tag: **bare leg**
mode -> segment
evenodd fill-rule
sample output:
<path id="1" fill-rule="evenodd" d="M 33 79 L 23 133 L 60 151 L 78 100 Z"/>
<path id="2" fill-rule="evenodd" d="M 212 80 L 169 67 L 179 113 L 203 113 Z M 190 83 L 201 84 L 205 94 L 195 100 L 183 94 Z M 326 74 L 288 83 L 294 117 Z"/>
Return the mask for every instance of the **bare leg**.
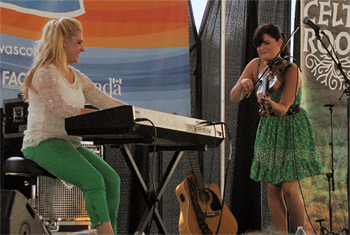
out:
<path id="1" fill-rule="evenodd" d="M 97 233 L 100 235 L 105 234 L 110 235 L 114 235 L 114 233 L 110 222 L 104 222 L 102 223 L 97 226 L 96 227 Z"/>
<path id="2" fill-rule="evenodd" d="M 305 212 L 302 198 L 299 190 L 299 186 L 298 182 L 283 182 L 282 185 L 283 194 L 284 194 L 288 211 L 292 222 L 295 229 L 299 226 L 304 226 L 305 220 Z"/>
<path id="3" fill-rule="evenodd" d="M 269 183 L 267 183 L 268 203 L 269 208 L 272 219 L 275 227 L 277 231 L 284 234 L 288 234 L 287 217 L 287 211 L 286 206 L 283 195 L 282 188 L 280 185 L 276 185 Z"/>

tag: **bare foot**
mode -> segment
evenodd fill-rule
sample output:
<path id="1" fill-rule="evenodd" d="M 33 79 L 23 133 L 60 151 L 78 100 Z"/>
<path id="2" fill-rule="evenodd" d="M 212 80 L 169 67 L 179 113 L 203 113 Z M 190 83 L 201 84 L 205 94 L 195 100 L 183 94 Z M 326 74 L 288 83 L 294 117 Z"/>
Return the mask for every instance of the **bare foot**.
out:
<path id="1" fill-rule="evenodd" d="M 100 235 L 104 234 L 109 235 L 114 235 L 114 231 L 113 230 L 110 222 L 103 222 L 103 223 L 97 226 L 96 227 L 97 233 Z"/>

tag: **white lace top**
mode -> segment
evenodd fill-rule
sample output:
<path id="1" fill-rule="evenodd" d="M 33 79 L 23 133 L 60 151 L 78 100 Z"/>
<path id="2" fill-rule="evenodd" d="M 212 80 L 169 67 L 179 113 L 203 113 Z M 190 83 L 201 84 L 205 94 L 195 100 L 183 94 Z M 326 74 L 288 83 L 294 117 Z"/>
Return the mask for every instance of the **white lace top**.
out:
<path id="1" fill-rule="evenodd" d="M 48 65 L 50 66 L 38 68 L 34 74 L 31 87 L 28 92 L 29 98 L 27 129 L 24 133 L 22 150 L 28 147 L 33 147 L 37 146 L 43 141 L 52 138 L 58 138 L 66 140 L 76 147 L 80 145 L 81 138 L 76 136 L 69 136 L 65 129 L 65 118 L 81 114 L 80 110 L 87 103 L 92 105 L 100 109 L 104 109 L 127 104 L 119 100 L 111 97 L 96 87 L 89 78 L 78 70 L 70 66 L 70 68 L 73 72 L 75 79 L 74 83 L 70 84 L 62 75 L 55 65 Z"/>

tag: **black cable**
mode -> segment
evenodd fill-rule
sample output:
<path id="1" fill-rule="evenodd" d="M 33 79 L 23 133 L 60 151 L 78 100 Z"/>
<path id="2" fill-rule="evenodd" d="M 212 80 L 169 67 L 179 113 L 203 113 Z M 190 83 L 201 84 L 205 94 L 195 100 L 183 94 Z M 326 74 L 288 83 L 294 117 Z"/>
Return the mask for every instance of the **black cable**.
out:
<path id="1" fill-rule="evenodd" d="M 228 164 L 226 165 L 224 181 L 223 190 L 223 195 L 221 203 L 221 207 L 220 216 L 218 223 L 217 229 L 215 234 L 219 234 L 217 233 L 219 232 L 222 219 L 222 216 L 225 203 L 225 197 L 226 187 L 227 181 L 228 171 L 230 164 L 232 156 L 232 142 L 230 132 L 228 127 L 226 123 L 221 121 L 215 122 L 207 121 L 209 122 L 201 122 L 209 125 L 213 125 L 215 130 L 215 125 L 217 125 L 219 124 L 224 126 L 229 139 L 230 151 L 228 160 Z M 215 137 L 214 142 L 215 144 L 216 136 L 216 130 L 215 132 Z"/>
<path id="2" fill-rule="evenodd" d="M 210 190 L 210 185 L 212 177 L 213 169 L 213 164 L 214 166 L 213 162 L 215 155 L 215 148 L 211 148 L 213 149 L 212 153 L 211 162 L 211 168 L 209 176 L 209 188 Z M 214 146 L 216 146 L 216 129 L 215 124 L 213 125 L 214 131 Z"/>
<path id="3" fill-rule="evenodd" d="M 213 170 L 212 170 L 214 163 L 213 165 L 213 160 L 215 156 L 215 148 L 213 148 L 211 160 L 211 164 L 210 162 L 211 167 L 208 184 L 209 188 L 208 186 L 209 190 L 210 190 L 211 181 L 212 177 Z M 200 124 L 202 124 L 213 125 L 214 129 L 214 145 L 212 146 L 216 146 L 216 128 L 214 122 L 208 121 L 203 121 L 205 122 L 200 122 Z M 207 214 L 208 209 L 208 205 L 206 202 L 206 210 L 205 214 Z M 203 174 L 203 178 L 204 180 L 204 176 Z"/>
<path id="4" fill-rule="evenodd" d="M 301 186 L 298 174 L 298 172 L 296 164 L 296 155 L 295 151 L 294 134 L 294 128 L 292 128 L 292 133 L 293 139 L 292 137 L 293 145 L 294 157 L 294 161 L 296 173 L 297 178 L 299 187 L 303 201 L 304 208 L 308 219 L 311 226 L 312 226 L 313 230 L 315 233 L 316 235 L 316 231 L 311 221 L 308 213 L 307 210 L 304 197 Z M 295 90 L 295 94 L 293 103 L 294 107 L 296 103 L 296 98 L 298 89 L 299 79 L 299 72 L 297 74 L 297 80 Z M 301 71 L 298 64 L 296 62 L 295 58 L 289 55 L 290 56 L 286 56 L 282 59 L 286 59 L 291 58 L 296 65 L 298 70 L 299 71 L 299 69 L 301 73 Z M 294 115 L 292 116 L 293 122 L 294 123 L 295 121 L 295 117 Z M 259 121 L 258 119 L 257 124 Z"/>
<path id="5" fill-rule="evenodd" d="M 293 137 L 292 142 L 293 140 L 293 145 L 294 157 L 296 174 L 298 182 L 299 187 L 303 201 L 304 208 L 308 219 L 311 226 L 312 226 L 313 230 L 315 233 L 316 235 L 316 231 L 311 221 L 308 213 L 307 210 L 304 197 L 301 186 L 296 165 L 296 158 L 294 138 L 294 128 L 292 128 L 292 133 Z M 294 106 L 296 103 L 296 98 L 298 89 L 299 79 L 299 72 L 297 74 L 297 81 L 295 89 L 295 98 L 293 104 Z M 301 71 L 298 65 L 295 61 L 296 61 L 294 57 L 290 56 L 285 56 L 284 59 L 286 59 L 291 58 L 296 65 L 298 70 L 298 71 L 300 70 Z M 258 125 L 260 119 L 258 119 L 258 120 L 254 126 Z M 295 118 L 293 114 L 293 123 L 295 122 L 294 118 Z M 251 132 L 253 129 L 252 127 Z"/>
<path id="6" fill-rule="evenodd" d="M 146 121 L 149 122 L 152 126 L 154 130 L 154 134 L 153 149 L 152 155 L 150 160 L 151 162 L 151 174 L 150 174 L 152 179 L 153 189 L 154 195 L 152 195 L 152 190 L 149 190 L 150 195 L 151 197 L 155 196 L 155 192 L 156 188 L 154 170 L 155 159 L 157 142 L 157 130 L 153 122 L 150 120 L 146 118 L 137 118 L 133 121 L 136 122 Z M 153 215 L 147 226 L 146 230 L 149 229 L 150 229 L 153 219 Z M 153 210 L 152 214 L 154 214 L 158 201 L 159 200 L 155 201 Z M 157 198 L 152 198 L 152 200 L 155 200 Z"/>
<path id="7" fill-rule="evenodd" d="M 218 224 L 217 230 L 215 234 L 218 234 L 222 219 L 223 210 L 225 203 L 226 186 L 227 182 L 228 171 L 232 158 L 232 142 L 229 129 L 226 123 L 220 123 L 225 126 L 225 128 L 227 131 L 229 139 L 230 151 L 228 160 L 228 164 L 226 165 L 224 181 L 223 191 L 222 204 L 221 210 L 220 217 Z"/>
<path id="8" fill-rule="evenodd" d="M 305 200 L 301 185 L 300 180 L 298 173 L 296 156 L 295 147 L 295 143 L 294 128 L 292 128 L 292 140 L 294 159 L 294 163 L 295 171 L 298 183 L 299 188 L 302 198 L 305 212 L 307 216 L 309 222 L 315 234 L 317 234 L 315 229 L 313 225 L 309 216 L 305 202 Z M 295 90 L 295 96 L 293 104 L 294 107 L 296 104 L 296 98 L 298 91 L 299 81 L 299 67 L 296 63 L 298 72 L 297 75 L 297 80 Z M 292 124 L 295 124 L 295 117 L 296 116 L 292 115 Z M 291 58 L 295 59 L 292 57 L 291 57 Z M 301 88 L 301 87 L 299 88 L 300 90 Z"/>
<path id="9" fill-rule="evenodd" d="M 209 179 L 208 183 L 209 189 L 210 190 L 212 176 L 213 170 L 213 166 L 214 166 L 213 162 L 215 155 L 215 148 L 213 148 L 212 150 L 211 165 L 210 163 L 211 167 L 210 173 L 209 177 Z M 215 124 L 213 125 L 214 131 L 214 145 L 212 146 L 216 146 L 216 128 Z M 208 204 L 206 204 L 206 213 L 207 215 L 208 208 Z"/>
<path id="10" fill-rule="evenodd" d="M 153 122 L 150 120 L 146 118 L 138 118 L 134 120 L 135 122 L 148 121 L 152 126 L 154 130 L 154 135 L 153 150 L 151 158 L 152 163 L 151 161 L 152 176 L 153 190 L 155 190 L 155 182 L 154 177 L 155 179 L 154 172 L 154 162 L 155 162 L 153 158 L 154 158 L 156 153 L 157 139 L 157 130 Z"/>

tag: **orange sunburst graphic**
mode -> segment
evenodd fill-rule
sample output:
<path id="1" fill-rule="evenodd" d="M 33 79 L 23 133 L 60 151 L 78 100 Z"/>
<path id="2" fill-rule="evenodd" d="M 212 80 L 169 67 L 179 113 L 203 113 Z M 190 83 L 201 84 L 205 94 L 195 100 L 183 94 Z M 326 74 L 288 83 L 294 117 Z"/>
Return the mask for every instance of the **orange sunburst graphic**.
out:
<path id="1" fill-rule="evenodd" d="M 146 1 L 138 0 L 110 0 L 106 1 L 92 0 L 84 0 L 83 3 L 85 13 L 75 17 L 82 23 L 84 31 L 84 45 L 90 47 L 117 48 L 156 48 L 185 47 L 189 45 L 188 36 L 188 24 L 187 1 L 170 1 L 150 0 Z M 52 18 L 39 15 L 26 13 L 12 9 L 6 8 L 1 5 L 1 33 L 18 37 L 35 40 L 40 39 L 43 26 Z M 67 15 L 62 12 L 62 16 Z"/>

